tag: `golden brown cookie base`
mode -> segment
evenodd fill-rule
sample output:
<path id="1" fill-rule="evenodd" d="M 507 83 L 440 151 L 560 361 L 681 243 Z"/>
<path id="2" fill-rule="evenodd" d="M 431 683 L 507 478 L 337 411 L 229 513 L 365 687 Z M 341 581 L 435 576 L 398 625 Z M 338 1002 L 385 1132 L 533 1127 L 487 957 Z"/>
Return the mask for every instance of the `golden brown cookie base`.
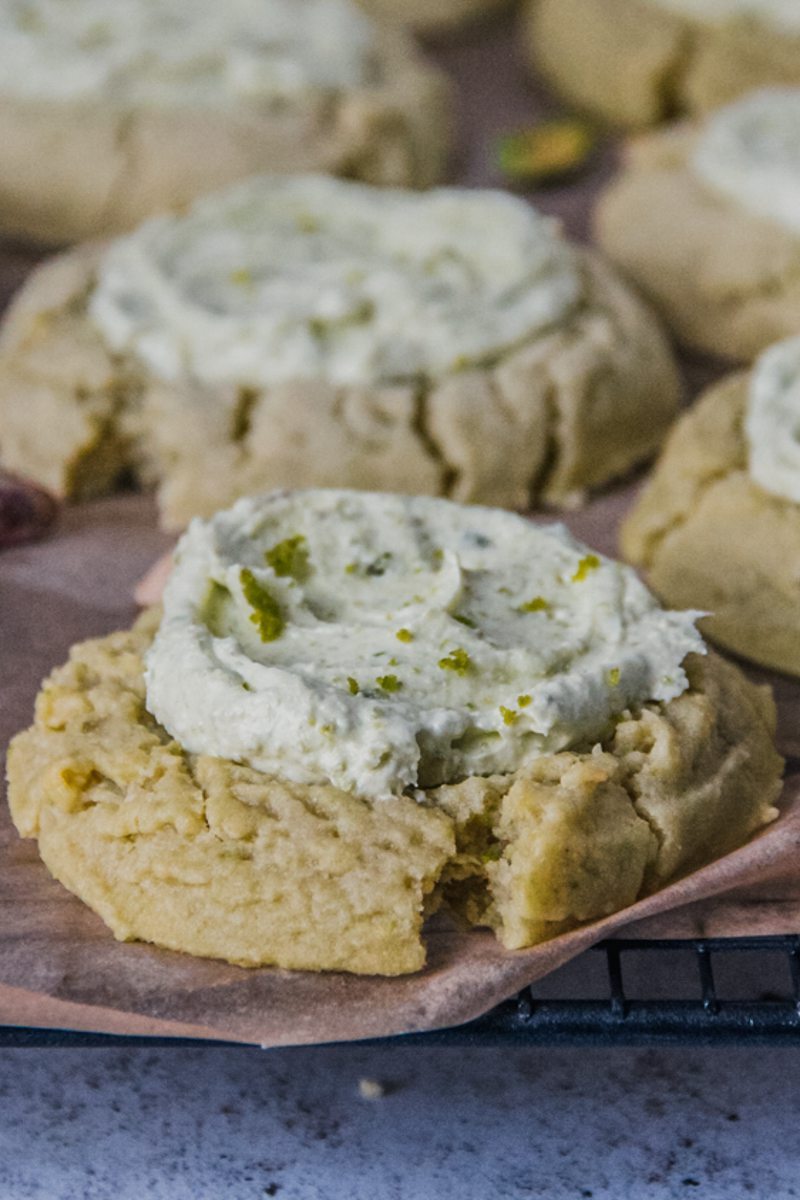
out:
<path id="1" fill-rule="evenodd" d="M 631 145 L 623 169 L 601 198 L 596 210 L 596 233 L 603 250 L 645 294 L 684 343 L 734 360 L 750 361 L 771 344 L 800 330 L 800 236 L 778 224 L 758 217 L 706 188 L 695 178 L 690 163 L 697 135 L 692 128 L 680 126 L 644 136 Z"/>
<path id="2" fill-rule="evenodd" d="M 642 128 L 684 113 L 707 112 L 757 87 L 779 84 L 800 85 L 800 38 L 777 34 L 762 23 L 741 19 L 716 27 L 692 21 L 646 0 L 526 0 L 523 25 L 523 44 L 530 60 L 555 89 L 575 104 L 615 124 Z"/>
<path id="3" fill-rule="evenodd" d="M 404 796 L 373 805 L 329 786 L 295 786 L 225 760 L 186 754 L 145 710 L 142 660 L 157 620 L 149 613 L 132 631 L 76 646 L 68 664 L 52 673 L 37 701 L 35 725 L 14 739 L 8 755 L 9 803 L 20 834 L 38 839 L 41 856 L 53 874 L 101 916 L 120 940 L 138 939 L 239 964 L 394 975 L 415 971 L 424 964 L 423 920 L 441 902 L 472 924 L 490 926 L 507 948 L 524 947 L 626 906 L 666 881 L 736 847 L 774 816 L 782 764 L 772 746 L 774 708 L 766 690 L 749 685 L 736 669 L 714 657 L 691 662 L 692 690 L 665 707 L 651 706 L 616 725 L 601 748 L 545 756 L 526 771 L 508 777 L 476 778 L 428 792 L 424 804 Z"/>
<path id="4" fill-rule="evenodd" d="M 704 631 L 720 644 L 746 658 L 779 671 L 800 675 L 800 505 L 766 493 L 750 479 L 747 467 L 747 450 L 742 427 L 748 392 L 749 376 L 734 376 L 708 391 L 676 426 L 649 483 L 622 529 L 621 542 L 624 556 L 643 569 L 651 586 L 668 604 L 681 608 L 697 608 L 714 614 L 704 622 Z"/>
<path id="5" fill-rule="evenodd" d="M 125 468 L 146 482 L 158 481 L 162 520 L 169 527 L 182 527 L 193 515 L 209 515 L 244 494 L 285 486 L 348 486 L 362 489 L 451 496 L 454 500 L 526 509 L 538 503 L 570 505 L 655 453 L 678 409 L 680 385 L 670 350 L 650 313 L 597 257 L 584 254 L 585 299 L 567 320 L 485 367 L 453 372 L 438 383 L 339 388 L 322 381 L 298 381 L 256 390 L 164 383 L 146 375 L 133 359 L 109 354 L 86 314 L 97 251 L 80 248 L 36 270 L 11 308 L 0 345 L 0 443 L 4 463 L 65 495 L 78 497 L 110 487 Z"/>

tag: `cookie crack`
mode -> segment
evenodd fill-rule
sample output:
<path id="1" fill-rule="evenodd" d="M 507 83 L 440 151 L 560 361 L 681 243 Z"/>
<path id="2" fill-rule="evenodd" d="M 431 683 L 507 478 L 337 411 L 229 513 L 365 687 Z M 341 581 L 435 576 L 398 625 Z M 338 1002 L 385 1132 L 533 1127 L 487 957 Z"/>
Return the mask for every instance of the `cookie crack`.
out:
<path id="1" fill-rule="evenodd" d="M 421 383 L 414 389 L 412 414 L 410 424 L 411 428 L 430 458 L 439 469 L 440 477 L 440 494 L 449 498 L 454 494 L 461 477 L 461 472 L 447 457 L 443 448 L 434 436 L 431 427 L 429 409 L 429 387 Z"/>

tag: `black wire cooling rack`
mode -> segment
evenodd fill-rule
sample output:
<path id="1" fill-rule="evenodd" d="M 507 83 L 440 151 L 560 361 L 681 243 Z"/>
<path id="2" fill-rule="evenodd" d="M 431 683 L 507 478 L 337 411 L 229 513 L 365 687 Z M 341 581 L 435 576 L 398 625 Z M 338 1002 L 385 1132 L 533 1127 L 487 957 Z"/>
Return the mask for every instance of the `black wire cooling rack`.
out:
<path id="1" fill-rule="evenodd" d="M 383 1045 L 427 1044 L 436 1045 L 560 1044 L 565 1045 L 749 1044 L 800 1044 L 800 935 L 683 941 L 661 940 L 613 940 L 600 943 L 590 954 L 596 968 L 604 959 L 604 987 L 595 987 L 595 995 L 569 999 L 543 998 L 533 985 L 468 1025 L 371 1042 Z M 201 1045 L 223 1046 L 231 1043 L 115 1036 L 62 1030 L 49 1030 L 0 1026 L 0 1048 L 39 1046 Z M 691 990 L 694 994 L 682 999 L 670 993 L 670 983 L 676 991 Z"/>

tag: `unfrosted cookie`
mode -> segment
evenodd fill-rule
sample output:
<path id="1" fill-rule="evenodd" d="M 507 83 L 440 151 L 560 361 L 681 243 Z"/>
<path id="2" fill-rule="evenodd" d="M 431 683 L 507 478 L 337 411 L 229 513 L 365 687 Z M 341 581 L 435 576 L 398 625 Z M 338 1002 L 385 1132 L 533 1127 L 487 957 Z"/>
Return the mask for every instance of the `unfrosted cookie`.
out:
<path id="1" fill-rule="evenodd" d="M 800 85 L 800 8 L 795 0 L 527 0 L 523 32 L 525 49 L 538 72 L 573 102 L 613 122 L 639 128 L 685 113 L 708 112 L 749 90 L 771 84 Z"/>
<path id="2" fill-rule="evenodd" d="M 621 173 L 602 196 L 596 214 L 597 235 L 602 248 L 650 298 L 684 343 L 734 359 L 748 361 L 770 344 L 800 330 L 800 89 L 768 89 L 753 93 L 714 114 L 698 127 L 680 126 L 646 135 L 631 145 Z"/>
<path id="3" fill-rule="evenodd" d="M 752 374 L 733 376 L 709 390 L 674 428 L 652 478 L 624 526 L 621 541 L 624 556 L 641 567 L 656 592 L 669 604 L 700 608 L 712 614 L 704 624 L 711 638 L 742 656 L 778 670 L 800 676 L 800 449 L 796 436 L 800 425 L 800 340 L 794 338 L 764 353 Z"/>
<path id="4" fill-rule="evenodd" d="M 399 23 L 420 33 L 436 35 L 446 33 L 465 24 L 498 11 L 509 6 L 511 0 L 402 0 L 402 4 L 394 0 L 358 0 L 367 12 L 388 23 Z"/>
<path id="5" fill-rule="evenodd" d="M 132 631 L 81 644 L 43 686 L 33 727 L 13 740 L 8 764 L 11 813 L 22 836 L 35 837 L 51 873 L 99 913 L 117 936 L 251 965 L 396 975 L 424 965 L 423 921 L 443 903 L 474 925 L 491 927 L 508 949 L 525 947 L 628 905 L 672 879 L 734 848 L 775 816 L 782 764 L 772 745 L 774 710 L 769 694 L 705 650 L 690 613 L 665 613 L 628 568 L 593 554 L 557 526 L 542 528 L 508 512 L 378 494 L 309 491 L 245 500 L 208 523 L 195 521 L 181 541 L 161 613 L 151 611 Z"/>
<path id="6" fill-rule="evenodd" d="M 430 494 L 524 508 L 536 502 L 570 503 L 654 453 L 677 409 L 680 387 L 671 354 L 651 314 L 596 256 L 565 243 L 554 224 L 520 200 L 497 192 L 444 189 L 420 195 L 315 177 L 261 178 L 197 203 L 187 216 L 156 220 L 104 250 L 81 248 L 36 270 L 11 308 L 0 343 L 0 445 L 4 461 L 62 494 L 77 497 L 108 489 L 124 469 L 158 482 L 163 522 L 172 527 L 268 486 L 337 485 Z"/>
<path id="7" fill-rule="evenodd" d="M 127 230 L 152 213 L 183 208 L 195 197 L 257 172 L 323 171 L 390 185 L 427 186 L 441 178 L 446 163 L 450 126 L 450 88 L 441 73 L 424 62 L 404 32 L 376 24 L 350 0 L 205 0 L 10 0 L 0 8 L 0 231 L 55 244 Z"/>

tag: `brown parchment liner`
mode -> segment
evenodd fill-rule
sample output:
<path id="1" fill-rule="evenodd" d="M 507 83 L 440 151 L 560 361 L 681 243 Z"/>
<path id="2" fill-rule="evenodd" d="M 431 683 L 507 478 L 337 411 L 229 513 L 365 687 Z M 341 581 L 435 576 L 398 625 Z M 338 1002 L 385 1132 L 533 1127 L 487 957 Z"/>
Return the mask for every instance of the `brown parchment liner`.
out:
<path id="1" fill-rule="evenodd" d="M 797 933 L 800 922 L 800 682 L 747 667 L 750 676 L 773 684 L 779 704 L 781 751 L 798 759 L 790 764 L 778 821 L 740 850 L 621 913 L 528 951 L 506 952 L 489 932 L 463 932 L 441 919 L 428 930 L 429 966 L 417 975 L 392 980 L 259 969 L 252 971 L 137 944 L 117 944 L 99 918 L 48 876 L 33 841 L 21 841 L 12 827 L 0 783 L 0 1023 L 130 1034 L 224 1039 L 272 1046 L 367 1038 L 453 1025 L 475 1017 L 608 935 L 682 937 Z M 72 643 L 128 626 L 134 617 L 133 585 L 169 545 L 157 530 L 154 504 L 144 496 L 124 495 L 65 511 L 56 533 L 43 543 L 0 553 L 0 753 L 12 735 L 30 722 L 35 694 L 44 675 L 64 660 Z M 459 177 L 470 184 L 494 184 L 491 147 L 494 135 L 528 125 L 554 107 L 545 95 L 531 86 L 516 53 L 511 20 L 436 52 L 460 85 L 463 140 Z M 538 206 L 561 217 L 571 236 L 586 239 L 593 196 L 613 169 L 616 147 L 606 144 L 590 172 L 567 186 L 536 194 Z M 616 528 L 636 489 L 633 484 L 597 499 L 585 510 L 564 518 L 575 534 L 604 553 L 616 553 Z M 19 247 L 0 247 L 0 302 L 19 284 L 40 255 Z M 690 394 L 720 373 L 713 363 L 686 364 Z"/>

